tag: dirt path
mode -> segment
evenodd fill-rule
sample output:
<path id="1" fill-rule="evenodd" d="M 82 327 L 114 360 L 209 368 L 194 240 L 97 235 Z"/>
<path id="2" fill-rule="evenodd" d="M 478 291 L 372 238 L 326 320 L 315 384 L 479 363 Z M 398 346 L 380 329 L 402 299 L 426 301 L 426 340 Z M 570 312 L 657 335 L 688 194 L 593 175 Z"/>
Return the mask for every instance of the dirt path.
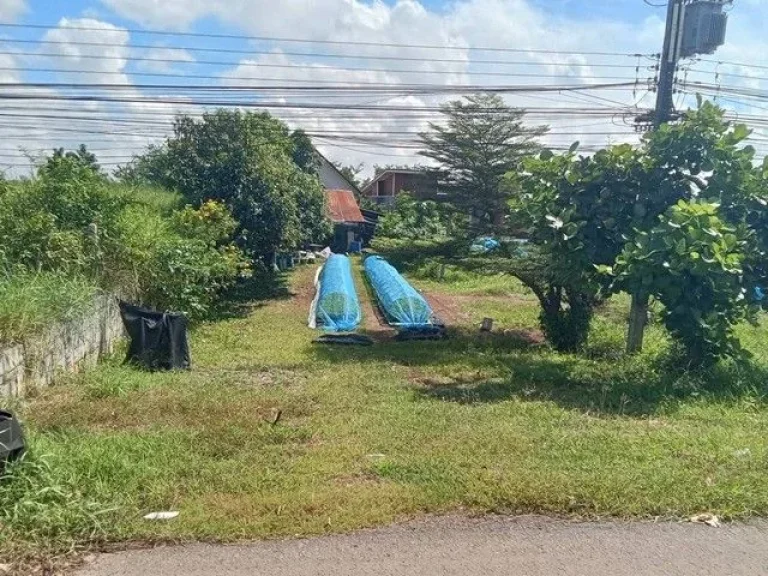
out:
<path id="1" fill-rule="evenodd" d="M 314 539 L 225 546 L 199 544 L 181 547 L 128 552 L 101 556 L 90 566 L 79 572 L 79 576 L 206 576 L 214 574 L 232 576 L 407 576 L 507 576 L 514 574 L 529 576 L 660 576 L 755 575 L 768 573 L 768 524 L 732 525 L 716 529 L 700 525 L 664 523 L 576 523 L 535 517 L 472 519 L 450 517 L 379 530 Z"/>

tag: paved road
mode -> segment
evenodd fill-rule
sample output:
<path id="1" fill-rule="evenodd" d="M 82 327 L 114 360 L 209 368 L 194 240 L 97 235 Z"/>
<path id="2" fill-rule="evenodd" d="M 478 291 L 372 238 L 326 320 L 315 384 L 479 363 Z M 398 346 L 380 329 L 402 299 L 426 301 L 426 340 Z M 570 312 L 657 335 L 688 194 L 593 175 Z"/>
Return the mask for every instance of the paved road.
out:
<path id="1" fill-rule="evenodd" d="M 452 517 L 425 521 L 379 530 L 364 531 L 355 534 L 294 541 L 266 542 L 234 546 L 196 545 L 103 555 L 77 576 L 326 576 L 556 576 L 701 576 L 706 575 L 731 576 L 768 574 L 768 524 L 732 525 L 712 529 L 704 525 L 635 523 L 627 524 L 574 523 L 533 517 L 512 518 L 466 519 Z"/>

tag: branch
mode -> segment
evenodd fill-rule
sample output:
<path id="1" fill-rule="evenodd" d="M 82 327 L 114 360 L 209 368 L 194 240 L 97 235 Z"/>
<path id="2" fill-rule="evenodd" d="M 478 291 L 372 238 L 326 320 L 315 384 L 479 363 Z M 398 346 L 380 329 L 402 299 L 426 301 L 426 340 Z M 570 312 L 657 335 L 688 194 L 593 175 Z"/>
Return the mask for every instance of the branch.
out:
<path id="1" fill-rule="evenodd" d="M 701 192 L 707 187 L 707 183 L 701 179 L 695 176 L 688 174 L 681 175 L 688 181 L 694 183 L 698 187 Z"/>

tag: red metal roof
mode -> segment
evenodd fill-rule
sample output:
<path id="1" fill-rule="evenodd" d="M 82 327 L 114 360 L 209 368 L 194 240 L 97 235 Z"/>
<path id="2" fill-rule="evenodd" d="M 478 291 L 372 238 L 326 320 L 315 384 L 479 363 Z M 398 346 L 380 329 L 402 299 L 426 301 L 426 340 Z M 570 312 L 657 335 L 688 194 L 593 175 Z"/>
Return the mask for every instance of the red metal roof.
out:
<path id="1" fill-rule="evenodd" d="M 353 192 L 346 190 L 326 190 L 327 209 L 328 215 L 331 220 L 336 223 L 364 223 L 365 220 L 361 212 Z"/>

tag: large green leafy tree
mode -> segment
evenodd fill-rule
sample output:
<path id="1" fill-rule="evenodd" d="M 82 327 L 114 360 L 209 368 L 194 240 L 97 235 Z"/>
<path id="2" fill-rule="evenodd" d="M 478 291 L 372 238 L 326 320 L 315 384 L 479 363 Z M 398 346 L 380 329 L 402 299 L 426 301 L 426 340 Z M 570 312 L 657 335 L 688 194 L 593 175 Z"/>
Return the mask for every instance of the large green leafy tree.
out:
<path id="1" fill-rule="evenodd" d="M 509 189 L 502 185 L 505 174 L 517 169 L 522 159 L 540 149 L 537 139 L 548 131 L 545 127 L 529 127 L 524 124 L 525 110 L 508 107 L 499 95 L 477 94 L 446 104 L 441 108 L 445 123 L 430 123 L 430 131 L 422 134 L 421 139 L 425 149 L 421 154 L 438 162 L 441 190 L 458 209 L 471 216 L 474 232 L 497 233 L 503 226 L 505 216 L 508 212 Z"/>
<path id="2" fill-rule="evenodd" d="M 612 277 L 598 272 L 601 266 L 612 267 L 618 258 L 637 237 L 663 225 L 674 226 L 674 220 L 660 220 L 674 205 L 703 198 L 721 205 L 717 217 L 723 219 L 724 226 L 746 226 L 753 231 L 746 246 L 742 278 L 744 283 L 754 286 L 764 281 L 765 274 L 759 263 L 764 260 L 766 241 L 763 188 L 767 171 L 754 169 L 754 149 L 742 143 L 749 133 L 746 127 L 724 122 L 722 109 L 704 102 L 697 110 L 689 111 L 677 125 L 667 125 L 645 137 L 639 149 L 626 145 L 609 148 L 589 157 L 576 157 L 576 145 L 567 155 L 555 156 L 548 152 L 525 162 L 522 173 L 509 175 L 509 186 L 519 194 L 513 202 L 516 221 L 529 230 L 532 239 L 546 257 L 547 266 L 556 270 L 559 283 L 586 295 L 606 294 L 619 288 Z M 636 265 L 622 269 L 622 285 L 633 293 L 633 325 L 630 331 L 630 350 L 637 349 L 637 335 L 641 336 L 649 297 L 657 296 L 668 304 L 670 292 L 632 274 L 644 268 Z M 696 226 L 690 226 L 690 234 L 698 234 Z M 631 251 L 633 258 L 639 257 L 638 251 Z"/>
<path id="3" fill-rule="evenodd" d="M 321 184 L 312 168 L 311 155 L 307 156 L 307 139 L 300 134 L 293 137 L 285 124 L 267 114 L 221 110 L 204 116 L 199 120 L 183 116 L 176 120 L 173 137 L 165 145 L 165 159 L 162 166 L 168 169 L 168 182 L 197 206 L 208 200 L 220 200 L 230 208 L 238 223 L 237 236 L 241 244 L 252 254 L 268 260 L 279 250 L 296 248 L 303 243 L 323 240 L 331 230 L 324 211 L 324 199 Z"/>

